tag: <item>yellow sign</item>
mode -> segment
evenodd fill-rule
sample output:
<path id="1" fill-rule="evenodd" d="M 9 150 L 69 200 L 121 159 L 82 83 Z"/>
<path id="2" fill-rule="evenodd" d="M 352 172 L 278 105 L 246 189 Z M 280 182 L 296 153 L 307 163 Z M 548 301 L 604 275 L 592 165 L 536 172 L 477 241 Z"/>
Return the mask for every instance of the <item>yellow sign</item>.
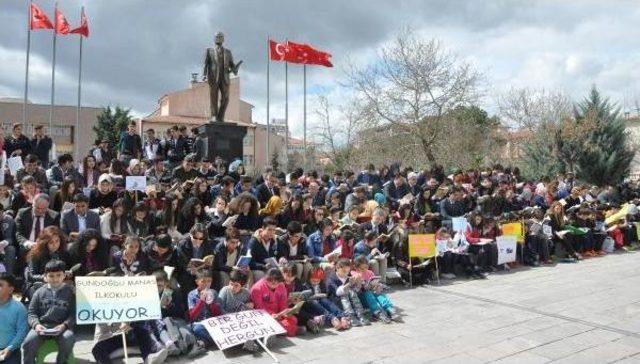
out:
<path id="1" fill-rule="evenodd" d="M 517 237 L 517 241 L 521 243 L 521 242 L 525 241 L 524 240 L 523 228 L 521 223 L 510 223 L 502 225 L 502 234 L 508 236 L 513 236 Z"/>
<path id="2" fill-rule="evenodd" d="M 428 258 L 436 256 L 436 251 L 435 234 L 409 234 L 409 257 Z"/>

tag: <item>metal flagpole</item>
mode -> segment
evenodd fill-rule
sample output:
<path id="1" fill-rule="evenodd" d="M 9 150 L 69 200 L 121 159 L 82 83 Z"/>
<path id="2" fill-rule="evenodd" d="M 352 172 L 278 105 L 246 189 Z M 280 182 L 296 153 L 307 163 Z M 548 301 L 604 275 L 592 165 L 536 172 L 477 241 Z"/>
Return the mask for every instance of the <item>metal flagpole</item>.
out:
<path id="1" fill-rule="evenodd" d="M 289 132 L 288 103 L 288 61 L 285 60 L 285 153 L 286 159 L 285 157 L 286 163 L 285 170 L 288 170 L 288 144 L 289 146 L 288 139 Z M 287 50 L 288 48 L 288 38 L 287 41 Z"/>
<path id="2" fill-rule="evenodd" d="M 307 85 L 306 74 L 306 63 L 303 66 L 303 166 L 306 170 L 307 166 L 307 143 L 306 139 L 307 129 L 307 103 L 306 96 L 307 88 L 306 83 Z"/>
<path id="3" fill-rule="evenodd" d="M 28 5 L 28 12 L 27 27 L 28 31 L 27 42 L 26 65 L 25 78 L 24 94 L 23 107 L 23 113 L 22 122 L 26 130 L 27 116 L 28 89 L 29 71 L 30 54 L 31 32 L 31 18 L 32 16 L 31 11 L 32 1 L 30 1 Z"/>
<path id="4" fill-rule="evenodd" d="M 266 149 L 266 153 L 267 165 L 269 160 L 270 138 L 270 38 L 271 37 L 267 36 L 267 97 L 266 116 L 267 126 Z"/>
<path id="5" fill-rule="evenodd" d="M 81 89 L 82 71 L 83 39 L 83 35 L 79 34 L 80 41 L 79 54 L 78 86 L 77 105 L 76 115 L 75 136 L 74 142 L 75 148 L 75 156 L 74 160 L 79 162 L 80 151 L 79 150 L 79 128 L 80 122 L 81 100 Z M 84 7 L 81 7 L 81 20 L 84 13 Z"/>
<path id="6" fill-rule="evenodd" d="M 53 135 L 52 130 L 53 116 L 54 112 L 55 92 L 55 75 L 56 53 L 57 24 L 58 18 L 56 13 L 57 11 L 57 7 L 58 3 L 56 1 L 55 6 L 55 10 L 54 14 L 55 18 L 54 22 L 53 39 L 53 46 L 52 69 L 52 73 L 51 96 L 51 100 L 49 118 L 49 135 L 51 136 Z"/>

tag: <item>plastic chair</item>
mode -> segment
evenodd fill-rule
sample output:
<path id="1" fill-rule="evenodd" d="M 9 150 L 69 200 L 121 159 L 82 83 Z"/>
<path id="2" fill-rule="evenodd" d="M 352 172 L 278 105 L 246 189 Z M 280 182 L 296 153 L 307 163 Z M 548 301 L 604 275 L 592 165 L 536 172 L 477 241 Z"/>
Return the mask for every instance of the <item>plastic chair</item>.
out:
<path id="1" fill-rule="evenodd" d="M 36 364 L 44 364 L 45 360 L 48 355 L 53 353 L 57 353 L 58 349 L 57 342 L 52 339 L 46 339 L 39 349 L 36 358 Z M 75 359 L 72 352 L 71 355 L 68 357 L 67 364 L 76 364 Z"/>

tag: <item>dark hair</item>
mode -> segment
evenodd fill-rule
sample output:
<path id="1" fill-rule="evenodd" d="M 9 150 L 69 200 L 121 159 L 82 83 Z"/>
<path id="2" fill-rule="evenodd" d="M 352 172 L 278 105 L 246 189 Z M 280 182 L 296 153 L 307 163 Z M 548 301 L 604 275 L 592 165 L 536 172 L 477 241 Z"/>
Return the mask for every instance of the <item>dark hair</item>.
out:
<path id="1" fill-rule="evenodd" d="M 287 264 L 281 267 L 281 270 L 283 274 L 286 273 L 290 275 L 296 275 L 297 273 L 297 267 L 295 262 L 288 262 Z"/>
<path id="2" fill-rule="evenodd" d="M 277 268 L 270 268 L 267 272 L 265 278 L 267 281 L 274 282 L 284 282 L 284 278 L 282 272 Z"/>
<path id="3" fill-rule="evenodd" d="M 205 269 L 201 269 L 197 271 L 195 277 L 196 275 L 196 280 L 204 279 L 208 278 L 212 278 L 211 272 L 209 270 Z"/>
<path id="4" fill-rule="evenodd" d="M 225 233 L 225 238 L 226 240 L 235 239 L 239 239 L 239 231 L 236 227 L 230 226 L 226 228 Z"/>
<path id="5" fill-rule="evenodd" d="M 1 274 L 0 272 L 0 281 L 3 281 L 7 283 L 10 287 L 15 288 L 16 284 L 16 278 L 10 273 L 6 272 L 2 272 Z"/>
<path id="6" fill-rule="evenodd" d="M 68 162 L 72 162 L 73 160 L 73 156 L 72 158 L 71 154 L 66 153 L 61 155 L 58 158 L 58 164 L 60 165 Z"/>
<path id="7" fill-rule="evenodd" d="M 206 230 L 205 226 L 201 223 L 195 223 L 191 228 L 189 232 L 192 235 L 198 232 L 201 232 L 204 236 L 205 240 L 206 238 Z"/>
<path id="8" fill-rule="evenodd" d="M 39 159 L 38 158 L 36 155 L 32 154 L 28 154 L 25 158 L 25 163 L 37 163 Z"/>
<path id="9" fill-rule="evenodd" d="M 76 203 L 80 203 L 84 202 L 85 203 L 89 203 L 89 199 L 85 194 L 81 193 L 78 193 L 73 196 L 73 202 Z"/>
<path id="10" fill-rule="evenodd" d="M 52 260 L 48 262 L 47 262 L 45 266 L 44 273 L 47 274 L 47 273 L 64 272 L 66 269 L 66 265 L 63 261 L 59 260 Z"/>
<path id="11" fill-rule="evenodd" d="M 230 281 L 233 282 L 238 283 L 244 286 L 246 283 L 248 279 L 247 274 L 239 270 L 232 270 L 229 275 Z"/>
<path id="12" fill-rule="evenodd" d="M 346 258 L 343 258 L 339 260 L 338 261 L 336 264 L 336 268 L 352 267 L 351 266 L 351 262 L 350 260 Z"/>
<path id="13" fill-rule="evenodd" d="M 269 226 L 277 226 L 277 222 L 276 221 L 273 217 L 269 216 L 268 216 L 264 218 L 262 225 L 263 228 L 265 228 Z"/>
<path id="14" fill-rule="evenodd" d="M 355 267 L 363 264 L 369 264 L 367 257 L 363 255 L 358 255 L 354 260 Z"/>
<path id="15" fill-rule="evenodd" d="M 331 219 L 327 218 L 323 218 L 318 225 L 319 230 L 323 230 L 325 227 L 329 226 L 333 226 L 333 222 Z"/>
<path id="16" fill-rule="evenodd" d="M 286 228 L 287 232 L 291 235 L 299 233 L 303 231 L 302 225 L 300 222 L 296 221 L 290 221 L 287 226 Z"/>

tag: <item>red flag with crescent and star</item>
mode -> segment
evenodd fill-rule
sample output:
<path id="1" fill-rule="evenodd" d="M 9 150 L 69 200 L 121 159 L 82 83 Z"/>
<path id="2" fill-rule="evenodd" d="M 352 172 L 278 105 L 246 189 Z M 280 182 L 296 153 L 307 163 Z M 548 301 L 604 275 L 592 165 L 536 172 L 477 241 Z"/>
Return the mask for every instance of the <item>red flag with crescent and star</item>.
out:
<path id="1" fill-rule="evenodd" d="M 64 35 L 68 34 L 70 30 L 70 26 L 62 12 L 56 8 L 55 12 L 56 20 L 56 28 L 55 30 L 57 34 Z"/>
<path id="2" fill-rule="evenodd" d="M 85 37 L 89 37 L 89 28 L 87 19 L 83 7 L 81 14 L 81 25 L 76 28 L 75 28 L 68 33 L 72 34 L 80 34 Z"/>
<path id="3" fill-rule="evenodd" d="M 54 29 L 53 25 L 47 16 L 41 8 L 35 4 L 31 2 L 30 9 L 31 15 L 30 26 L 30 30 L 43 29 Z"/>
<path id="4" fill-rule="evenodd" d="M 307 44 L 302 44 L 291 42 L 279 43 L 269 39 L 270 59 L 276 61 L 282 61 L 299 64 L 320 65 L 327 67 L 333 67 L 333 66 L 329 59 L 332 54 L 318 50 Z"/>

